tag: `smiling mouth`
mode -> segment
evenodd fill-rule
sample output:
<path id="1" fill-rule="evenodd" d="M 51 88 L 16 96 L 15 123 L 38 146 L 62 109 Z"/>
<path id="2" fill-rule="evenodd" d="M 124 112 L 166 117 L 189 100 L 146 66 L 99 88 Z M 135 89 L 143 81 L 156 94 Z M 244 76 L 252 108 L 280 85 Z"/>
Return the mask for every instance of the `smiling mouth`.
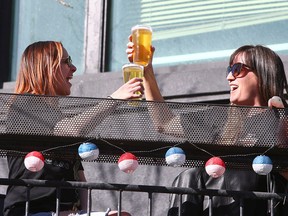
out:
<path id="1" fill-rule="evenodd" d="M 230 91 L 232 92 L 236 90 L 237 88 L 238 90 L 238 86 L 230 86 Z"/>

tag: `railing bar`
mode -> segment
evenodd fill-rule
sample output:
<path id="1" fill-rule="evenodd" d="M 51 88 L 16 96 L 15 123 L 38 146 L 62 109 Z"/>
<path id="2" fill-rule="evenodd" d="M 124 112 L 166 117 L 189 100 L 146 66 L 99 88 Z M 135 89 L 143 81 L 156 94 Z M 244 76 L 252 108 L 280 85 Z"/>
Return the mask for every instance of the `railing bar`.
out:
<path id="1" fill-rule="evenodd" d="M 68 181 L 64 182 L 42 180 L 12 179 L 4 179 L 0 178 L 0 184 L 7 185 L 16 185 L 23 186 L 27 187 L 27 199 L 25 205 L 25 216 L 29 215 L 30 195 L 31 191 L 31 186 L 36 187 L 53 187 L 57 189 L 57 194 L 60 193 L 60 188 L 82 188 L 89 189 L 90 195 L 91 197 L 91 189 L 109 190 L 120 191 L 118 203 L 118 216 L 122 215 L 121 214 L 122 200 L 122 192 L 125 191 L 137 192 L 158 193 L 172 193 L 176 194 L 180 197 L 179 214 L 177 215 L 181 216 L 182 210 L 182 198 L 183 194 L 190 194 L 207 195 L 211 200 L 214 196 L 227 197 L 235 197 L 240 199 L 240 202 L 244 203 L 245 198 L 264 199 L 270 201 L 268 204 L 269 211 L 268 215 L 274 216 L 275 212 L 274 205 L 276 201 L 279 202 L 285 200 L 287 194 L 267 192 L 247 191 L 237 191 L 215 190 L 195 190 L 191 188 L 185 188 L 165 187 L 142 185 L 113 184 L 105 183 L 94 183 L 72 182 Z M 56 206 L 56 215 L 59 215 L 60 205 L 60 197 L 61 196 L 57 195 Z M 240 215 L 243 215 L 244 209 L 243 203 L 240 207 Z M 272 191 L 271 184 L 267 191 Z M 152 206 L 150 211 L 152 216 L 153 212 Z M 90 207 L 92 202 L 90 198 Z M 150 205 L 153 206 L 152 200 Z M 252 193 L 253 197 L 250 197 Z M 213 208 L 210 210 L 213 211 Z M 91 206 L 90 211 L 91 213 Z"/>
<path id="2" fill-rule="evenodd" d="M 253 191 L 242 191 L 222 190 L 202 189 L 198 189 L 197 191 L 192 188 L 163 187 L 161 186 L 139 185 L 116 184 L 104 183 L 75 182 L 69 181 L 50 181 L 46 180 L 18 179 L 4 179 L 0 178 L 0 185 L 12 185 L 23 186 L 32 185 L 36 187 L 59 187 L 67 189 L 76 188 L 88 188 L 104 190 L 109 190 L 116 191 L 123 190 L 121 191 L 142 192 L 148 192 L 170 194 L 194 194 L 211 196 L 230 197 L 239 197 L 257 199 L 266 199 L 272 198 L 276 200 L 283 200 L 287 194 L 281 193 L 273 193 Z"/>
<path id="3" fill-rule="evenodd" d="M 122 190 L 119 191 L 118 204 L 118 214 L 116 215 L 121 216 L 122 206 Z"/>
<path id="4" fill-rule="evenodd" d="M 29 215 L 29 211 L 30 197 L 30 187 L 28 184 L 27 189 L 27 199 L 25 203 L 25 216 L 28 216 Z"/>
<path id="5" fill-rule="evenodd" d="M 212 196 L 209 196 L 208 205 L 209 203 L 209 216 L 212 216 L 213 214 L 212 208 L 213 204 Z"/>
<path id="6" fill-rule="evenodd" d="M 58 187 L 56 189 L 56 216 L 59 216 L 60 208 L 60 201 L 61 193 L 61 189 L 62 188 Z"/>
<path id="7" fill-rule="evenodd" d="M 269 172 L 266 177 L 267 188 L 267 192 L 269 193 L 273 190 L 272 186 L 273 188 L 272 184 L 273 186 L 272 182 L 273 183 L 272 181 L 275 181 L 271 178 L 271 174 Z M 274 210 L 273 205 L 274 201 L 273 203 L 273 198 L 269 198 L 271 199 L 268 199 L 267 206 L 268 204 L 268 212 L 269 212 L 271 216 L 274 216 Z"/>
<path id="8" fill-rule="evenodd" d="M 88 195 L 87 200 L 87 216 L 90 216 L 91 215 L 91 211 L 92 201 L 91 203 L 92 198 L 92 194 L 91 190 L 92 192 L 91 188 L 88 188 L 88 190 L 87 197 Z"/>
<path id="9" fill-rule="evenodd" d="M 240 207 L 239 205 L 240 216 L 243 216 L 243 206 L 244 202 L 243 198 L 240 198 Z"/>
<path id="10" fill-rule="evenodd" d="M 178 216 L 181 216 L 182 214 L 182 205 L 183 197 L 182 196 L 184 195 L 180 194 L 179 197 L 179 205 L 178 212 Z"/>
<path id="11" fill-rule="evenodd" d="M 270 199 L 270 215 L 273 216 L 274 216 L 274 199 L 272 199 L 274 198 Z"/>
<path id="12" fill-rule="evenodd" d="M 150 191 L 148 194 L 148 200 L 149 204 L 148 202 L 149 206 L 148 212 L 149 216 L 152 216 L 152 201 L 153 195 Z"/>

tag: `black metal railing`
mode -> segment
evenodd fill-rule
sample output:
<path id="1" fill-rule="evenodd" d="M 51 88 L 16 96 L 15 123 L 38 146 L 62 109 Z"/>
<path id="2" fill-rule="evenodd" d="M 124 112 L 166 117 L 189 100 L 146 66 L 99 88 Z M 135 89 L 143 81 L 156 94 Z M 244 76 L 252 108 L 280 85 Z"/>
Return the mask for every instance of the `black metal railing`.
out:
<path id="1" fill-rule="evenodd" d="M 12 185 L 23 186 L 27 187 L 26 215 L 28 215 L 29 209 L 29 187 L 53 187 L 57 188 L 58 194 L 57 192 L 56 212 L 57 216 L 58 216 L 60 199 L 61 189 L 86 189 L 88 192 L 88 199 L 87 215 L 90 215 L 91 211 L 92 196 L 91 195 L 92 190 L 100 190 L 117 191 L 119 195 L 118 198 L 118 208 L 119 216 L 122 209 L 122 193 L 126 191 L 134 192 L 147 193 L 147 199 L 149 200 L 147 208 L 149 216 L 153 216 L 153 210 L 152 206 L 153 200 L 153 195 L 157 193 L 168 194 L 177 194 L 181 196 L 185 194 L 209 196 L 209 215 L 213 215 L 212 206 L 212 198 L 216 196 L 225 197 L 232 197 L 240 199 L 260 199 L 269 200 L 272 202 L 283 202 L 287 198 L 288 194 L 280 193 L 249 191 L 216 190 L 208 189 L 197 189 L 189 188 L 169 187 L 159 186 L 137 185 L 120 184 L 100 183 L 83 182 L 65 181 L 50 181 L 44 180 L 22 179 L 6 179 L 2 178 L 0 181 L 0 185 Z M 179 207 L 179 216 L 181 216 L 181 205 L 182 203 L 180 198 Z M 273 215 L 273 208 L 271 208 L 270 215 Z M 241 209 L 240 211 L 240 216 L 244 215 L 243 214 Z M 240 205 L 240 209 L 242 208 Z"/>

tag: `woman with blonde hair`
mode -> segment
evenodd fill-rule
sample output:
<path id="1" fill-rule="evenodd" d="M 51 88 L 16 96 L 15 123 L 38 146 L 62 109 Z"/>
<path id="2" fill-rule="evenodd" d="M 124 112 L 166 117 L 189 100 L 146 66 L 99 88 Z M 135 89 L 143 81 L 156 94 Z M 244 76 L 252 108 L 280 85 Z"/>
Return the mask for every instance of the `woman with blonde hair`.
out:
<path id="1" fill-rule="evenodd" d="M 13 113 L 8 114 L 7 121 L 7 129 L 19 126 L 21 131 L 37 129 L 42 130 L 47 133 L 64 136 L 69 135 L 77 136 L 90 132 L 86 128 L 88 124 L 96 124 L 106 117 L 100 109 L 114 109 L 117 104 L 110 100 L 106 107 L 98 103 L 98 107 L 92 107 L 85 113 L 80 114 L 70 118 L 63 115 L 58 107 L 58 97 L 53 96 L 70 96 L 72 83 L 70 82 L 77 69 L 72 62 L 71 57 L 61 42 L 51 41 L 39 41 L 28 46 L 25 50 L 22 56 L 19 72 L 16 83 L 15 93 L 27 96 L 26 101 L 27 104 L 20 104 L 21 100 L 15 95 L 12 100 L 11 106 L 27 109 L 17 114 L 18 118 L 14 118 Z M 78 181 L 86 181 L 83 168 L 79 160 L 56 160 L 50 159 L 45 161 L 43 169 L 38 172 L 32 172 L 25 168 L 24 163 L 24 158 L 11 156 L 7 156 L 10 179 L 36 179 L 41 180 Z M 50 216 L 55 215 L 56 209 L 56 188 L 46 187 L 32 187 L 30 191 L 30 197 L 29 216 Z M 86 193 L 81 190 L 80 197 L 78 191 L 71 189 L 61 190 L 60 209 L 60 216 L 75 215 L 81 215 L 80 210 L 87 210 L 86 201 L 87 197 Z M 28 188 L 14 185 L 8 186 L 6 197 L 4 203 L 4 216 L 18 216 L 25 215 L 25 202 Z M 126 83 L 113 93 L 111 94 L 110 98 L 121 99 L 128 99 L 141 97 L 136 92 L 143 92 L 142 79 L 135 78 Z M 35 122 L 29 115 L 25 116 L 31 109 L 34 113 L 40 110 L 43 119 Z M 100 213 L 91 213 L 91 215 L 117 215 L 116 211 L 108 211 Z M 36 95 L 49 96 L 35 99 Z M 121 215 L 126 216 L 131 215 L 124 211 Z M 86 118 L 84 122 L 81 118 L 84 114 Z M 50 113 L 54 113 L 53 117 Z M 78 176 L 76 180 L 74 176 Z"/>

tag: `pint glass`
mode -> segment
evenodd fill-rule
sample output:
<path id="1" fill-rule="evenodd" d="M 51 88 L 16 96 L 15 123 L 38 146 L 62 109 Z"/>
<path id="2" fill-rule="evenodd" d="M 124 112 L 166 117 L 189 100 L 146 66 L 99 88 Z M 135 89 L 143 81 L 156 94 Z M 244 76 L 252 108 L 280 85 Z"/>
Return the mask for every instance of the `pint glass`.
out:
<path id="1" fill-rule="evenodd" d="M 131 63 L 129 63 L 122 66 L 123 79 L 125 83 L 132 79 L 133 78 L 137 77 L 139 78 L 143 78 L 144 74 L 144 68 L 143 66 Z M 134 100 L 140 100 L 143 98 L 137 98 Z M 140 92 L 135 92 L 140 95 L 142 93 Z"/>
<path id="2" fill-rule="evenodd" d="M 134 44 L 133 63 L 139 64 L 144 66 L 148 65 L 149 61 L 151 57 L 151 52 L 150 48 L 152 41 L 152 28 L 149 26 L 141 25 L 137 25 L 131 28 L 132 37 L 132 41 Z"/>

